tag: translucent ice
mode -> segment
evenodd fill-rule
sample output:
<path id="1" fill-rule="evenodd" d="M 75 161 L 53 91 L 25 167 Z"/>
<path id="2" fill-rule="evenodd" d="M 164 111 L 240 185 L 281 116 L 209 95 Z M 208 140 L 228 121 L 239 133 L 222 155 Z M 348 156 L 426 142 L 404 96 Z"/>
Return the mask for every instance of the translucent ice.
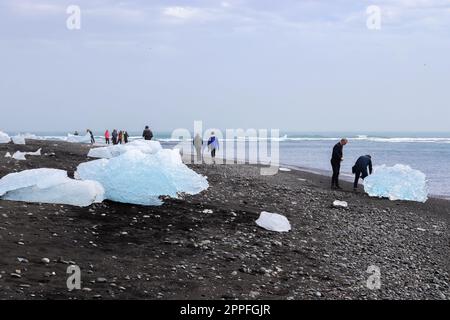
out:
<path id="1" fill-rule="evenodd" d="M 158 198 L 161 196 L 177 197 L 178 193 L 196 194 L 208 188 L 208 183 L 206 178 L 194 172 L 182 163 L 180 155 L 176 151 L 165 149 L 159 151 L 153 154 L 147 154 L 139 150 L 131 148 L 130 150 L 116 157 L 109 159 L 100 159 L 80 164 L 77 169 L 76 177 L 84 180 L 86 179 L 98 181 L 105 187 L 105 198 L 113 201 L 144 205 L 159 205 L 163 202 Z"/>
<path id="2" fill-rule="evenodd" d="M 262 213 L 261 211 L 260 217 L 256 220 L 256 224 L 261 227 L 265 229 L 270 231 L 283 232 L 287 232 L 291 230 L 291 226 L 288 220 L 285 216 L 275 213 L 271 213 L 263 211 Z"/>
<path id="3" fill-rule="evenodd" d="M 154 154 L 161 150 L 162 150 L 161 144 L 159 142 L 155 141 L 136 140 L 126 144 L 114 145 L 105 147 L 93 148 L 88 152 L 88 157 L 109 159 L 120 155 L 132 149 L 136 150 L 140 150 L 142 152 L 146 154 Z"/>
<path id="4" fill-rule="evenodd" d="M 4 133 L 5 132 L 0 131 L 0 144 L 7 143 L 8 143 L 12 140 L 11 139 L 8 134 Z"/>
<path id="5" fill-rule="evenodd" d="M 385 165 L 376 167 L 373 174 L 365 179 L 364 184 L 364 189 L 370 196 L 377 197 L 383 197 L 388 198 L 391 200 L 405 200 L 421 202 L 426 202 L 428 195 L 427 183 L 425 174 L 406 165 L 398 164 L 392 167 L 388 167 Z"/>
<path id="6" fill-rule="evenodd" d="M 12 157 L 10 153 L 8 151 L 5 155 L 5 158 L 11 158 Z"/>
<path id="7" fill-rule="evenodd" d="M 7 175 L 0 180 L 0 194 L 1 198 L 7 200 L 31 202 L 65 204 L 83 207 L 88 206 L 94 203 L 102 202 L 104 197 L 104 189 L 101 184 L 95 181 L 81 181 L 68 178 L 66 171 L 55 169 L 33 169 Z"/>

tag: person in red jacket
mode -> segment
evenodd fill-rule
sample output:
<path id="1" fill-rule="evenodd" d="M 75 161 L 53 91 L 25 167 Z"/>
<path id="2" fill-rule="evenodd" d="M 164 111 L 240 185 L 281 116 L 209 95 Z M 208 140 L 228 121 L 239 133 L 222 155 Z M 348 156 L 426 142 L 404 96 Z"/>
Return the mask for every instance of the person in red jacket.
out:
<path id="1" fill-rule="evenodd" d="M 106 144 L 110 144 L 110 133 L 108 129 L 105 131 L 105 142 Z"/>

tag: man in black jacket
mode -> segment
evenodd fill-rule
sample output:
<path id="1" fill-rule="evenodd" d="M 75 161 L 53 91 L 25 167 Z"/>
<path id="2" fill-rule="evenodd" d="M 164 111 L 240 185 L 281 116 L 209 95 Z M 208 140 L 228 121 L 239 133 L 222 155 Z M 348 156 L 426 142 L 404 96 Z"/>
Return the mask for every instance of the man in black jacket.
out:
<path id="1" fill-rule="evenodd" d="M 149 126 L 146 126 L 143 132 L 142 136 L 143 136 L 145 140 L 151 140 L 153 138 L 153 134 L 151 130 L 150 131 Z"/>
<path id="2" fill-rule="evenodd" d="M 368 175 L 372 173 L 372 162 L 371 157 L 370 155 L 367 155 L 359 157 L 352 169 L 352 171 L 355 175 L 354 186 L 354 191 L 356 191 L 358 186 L 358 182 L 360 177 L 364 180 Z M 369 170 L 369 174 L 368 173 L 368 168 Z"/>
<path id="3" fill-rule="evenodd" d="M 333 172 L 331 186 L 332 189 L 342 189 L 339 185 L 339 175 L 340 171 L 341 163 L 343 160 L 343 147 L 348 143 L 347 139 L 344 138 L 334 146 L 331 161 L 332 168 Z"/>

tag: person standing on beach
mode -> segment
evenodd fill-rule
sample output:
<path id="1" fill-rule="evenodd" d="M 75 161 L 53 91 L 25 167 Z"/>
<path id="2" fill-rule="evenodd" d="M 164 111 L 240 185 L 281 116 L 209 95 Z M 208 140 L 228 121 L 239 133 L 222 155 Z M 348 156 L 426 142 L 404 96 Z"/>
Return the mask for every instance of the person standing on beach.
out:
<path id="1" fill-rule="evenodd" d="M 128 142 L 129 135 L 127 131 L 124 131 L 123 134 L 124 143 L 127 144 Z"/>
<path id="2" fill-rule="evenodd" d="M 110 133 L 108 129 L 105 131 L 104 137 L 105 135 L 105 143 L 109 145 L 110 143 Z"/>
<path id="3" fill-rule="evenodd" d="M 122 144 L 123 134 L 123 132 L 121 131 L 119 131 L 118 136 L 118 143 L 121 144 Z"/>
<path id="4" fill-rule="evenodd" d="M 193 144 L 195 148 L 197 157 L 197 160 L 200 161 L 202 160 L 202 152 L 203 140 L 199 134 L 197 133 L 193 140 Z"/>
<path id="5" fill-rule="evenodd" d="M 354 186 L 353 191 L 357 191 L 358 184 L 360 176 L 363 180 L 370 174 L 372 174 L 372 160 L 370 155 L 367 155 L 359 157 L 355 164 L 352 168 L 352 171 L 355 175 Z"/>
<path id="6" fill-rule="evenodd" d="M 339 185 L 339 175 L 340 171 L 341 163 L 343 160 L 343 147 L 348 143 L 347 139 L 344 138 L 334 146 L 332 154 L 331 163 L 333 173 L 332 177 L 331 186 L 332 189 L 342 189 Z"/>
<path id="7" fill-rule="evenodd" d="M 117 138 L 118 134 L 116 129 L 114 129 L 112 133 L 112 141 L 113 145 L 116 145 L 117 143 Z"/>
<path id="8" fill-rule="evenodd" d="M 220 149 L 219 148 L 219 142 L 217 138 L 214 134 L 214 132 L 211 132 L 211 136 L 208 141 L 207 144 L 209 149 L 211 153 L 211 156 L 214 162 L 215 162 L 216 150 Z"/>
<path id="9" fill-rule="evenodd" d="M 153 134 L 151 130 L 150 131 L 149 126 L 145 126 L 145 128 L 142 135 L 143 136 L 145 140 L 152 140 L 153 136 Z"/>
<path id="10" fill-rule="evenodd" d="M 95 144 L 95 141 L 94 136 L 91 130 L 89 129 L 85 130 L 87 131 L 88 134 L 89 132 L 91 140 L 91 144 Z"/>

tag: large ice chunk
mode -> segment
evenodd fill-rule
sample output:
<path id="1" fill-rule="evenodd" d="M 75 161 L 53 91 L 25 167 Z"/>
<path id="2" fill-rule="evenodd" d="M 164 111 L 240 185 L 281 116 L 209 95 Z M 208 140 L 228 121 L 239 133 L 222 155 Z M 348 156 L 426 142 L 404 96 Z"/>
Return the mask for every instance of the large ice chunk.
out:
<path id="1" fill-rule="evenodd" d="M 208 183 L 206 178 L 196 173 L 183 164 L 180 155 L 176 151 L 165 149 L 159 151 L 153 154 L 147 154 L 139 150 L 133 148 L 128 151 L 116 157 L 109 159 L 100 159 L 80 164 L 77 169 L 76 177 L 84 180 L 86 179 L 98 181 L 105 187 L 105 198 L 118 202 L 145 205 L 159 205 L 163 202 L 158 198 L 161 196 L 177 197 L 179 193 L 194 194 L 198 193 L 208 188 Z"/>
<path id="2" fill-rule="evenodd" d="M 11 140 L 10 136 L 7 134 L 1 131 L 0 132 L 0 142 L 1 144 L 5 143 L 9 143 Z"/>
<path id="3" fill-rule="evenodd" d="M 160 143 L 156 141 L 136 140 L 129 143 L 125 144 L 114 145 L 105 147 L 93 148 L 88 152 L 88 157 L 109 159 L 120 155 L 132 149 L 139 150 L 143 153 L 148 154 L 154 154 L 163 149 Z"/>
<path id="4" fill-rule="evenodd" d="M 65 204 L 83 207 L 96 203 L 102 202 L 104 198 L 104 189 L 101 184 L 95 181 L 82 181 L 71 179 L 67 176 L 67 172 L 62 170 L 41 168 L 43 169 L 33 169 L 7 175 L 0 179 L 0 195 L 2 199 L 7 200 L 31 202 Z"/>
<path id="5" fill-rule="evenodd" d="M 270 231 L 283 232 L 287 232 L 291 230 L 291 226 L 288 220 L 285 216 L 275 213 L 271 213 L 263 211 L 262 213 L 261 211 L 260 217 L 256 220 L 256 224 L 261 227 L 265 229 Z"/>
<path id="6" fill-rule="evenodd" d="M 426 202 L 428 195 L 428 188 L 425 174 L 406 165 L 396 164 L 395 166 L 391 167 L 384 165 L 375 168 L 373 174 L 364 180 L 364 189 L 370 196 L 377 197 L 385 197 L 391 200 L 405 200 L 421 202 Z"/>

